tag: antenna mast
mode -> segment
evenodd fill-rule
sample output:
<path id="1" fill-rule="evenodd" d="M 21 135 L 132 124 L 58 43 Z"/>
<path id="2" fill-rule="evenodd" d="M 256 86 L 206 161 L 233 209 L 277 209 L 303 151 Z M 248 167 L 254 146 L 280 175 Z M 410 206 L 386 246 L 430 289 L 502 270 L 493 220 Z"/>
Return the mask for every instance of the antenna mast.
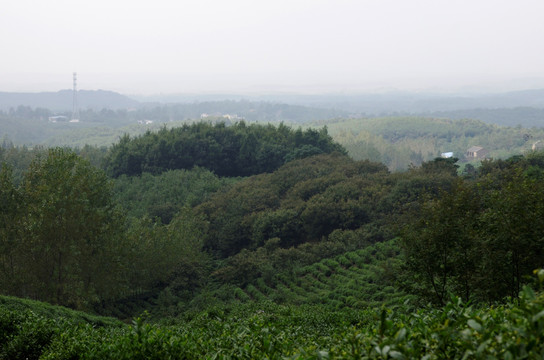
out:
<path id="1" fill-rule="evenodd" d="M 73 106 L 72 117 L 72 121 L 77 122 L 78 122 L 80 117 L 78 104 L 77 97 L 77 74 L 75 71 L 73 74 Z"/>

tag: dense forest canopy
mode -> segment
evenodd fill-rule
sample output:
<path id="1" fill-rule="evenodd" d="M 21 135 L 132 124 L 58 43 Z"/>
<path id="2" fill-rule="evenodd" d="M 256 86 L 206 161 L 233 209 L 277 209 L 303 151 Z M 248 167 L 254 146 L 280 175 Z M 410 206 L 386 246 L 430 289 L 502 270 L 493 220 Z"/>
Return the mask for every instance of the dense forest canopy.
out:
<path id="1" fill-rule="evenodd" d="M 503 159 L 485 159 L 477 166 L 460 166 L 459 158 L 434 158 L 395 173 L 381 161 L 355 160 L 328 134 L 328 128 L 294 130 L 283 124 L 277 126 L 240 123 L 229 125 L 204 122 L 124 137 L 110 148 L 87 146 L 73 150 L 66 148 L 17 147 L 7 142 L 0 149 L 0 294 L 36 299 L 127 320 L 148 310 L 153 321 L 168 319 L 189 326 L 187 331 L 230 331 L 213 322 L 239 316 L 258 323 L 240 324 L 262 329 L 263 320 L 278 328 L 288 313 L 304 317 L 317 312 L 307 331 L 295 336 L 302 344 L 309 339 L 326 347 L 325 332 L 344 339 L 337 331 L 379 322 L 379 328 L 364 327 L 369 342 L 398 341 L 388 345 L 400 354 L 456 354 L 465 336 L 445 348 L 431 342 L 422 349 L 403 343 L 407 326 L 393 325 L 400 320 L 414 323 L 414 337 L 425 336 L 424 325 L 448 330 L 448 340 L 459 331 L 481 332 L 484 326 L 495 327 L 485 314 L 461 304 L 507 304 L 492 314 L 497 319 L 508 319 L 509 299 L 522 295 L 521 309 L 530 315 L 530 324 L 544 327 L 541 296 L 526 287 L 534 270 L 542 266 L 544 202 L 544 153 L 536 151 Z M 453 139 L 458 136 L 455 122 L 436 122 L 434 131 L 427 120 L 414 118 L 415 127 L 383 131 L 383 141 L 401 141 L 420 138 Z M 13 330 L 26 321 L 42 324 L 34 314 L 0 313 L 0 325 Z M 73 354 L 43 326 L 39 328 L 50 340 L 34 347 Z M 87 338 L 100 343 L 94 330 L 62 325 L 59 332 L 73 331 L 71 339 Z M 482 123 L 465 121 L 465 135 L 485 136 L 487 129 Z M 134 345 L 123 329 L 111 336 L 131 350 Z M 15 337 L 0 335 L 0 344 L 10 344 L 6 351 L 20 349 Z M 146 327 L 141 320 L 134 328 L 171 335 L 177 330 Z M 368 310 L 381 304 L 401 309 L 398 314 Z M 421 303 L 434 307 L 425 311 L 437 317 L 421 322 Z M 523 354 L 514 345 L 499 354 Z M 319 327 L 330 319 L 327 314 L 338 317 L 333 326 Z M 394 118 L 370 126 L 394 125 Z M 445 326 L 441 305 L 452 328 Z M 362 134 L 368 124 L 358 123 Z"/>
<path id="2" fill-rule="evenodd" d="M 240 178 L 219 177 L 209 170 L 201 167 L 196 167 L 189 170 L 169 170 L 157 175 L 149 173 L 143 173 L 139 176 L 131 176 L 123 175 L 115 179 L 113 191 L 115 200 L 126 212 L 127 216 L 139 218 L 146 216 L 159 219 L 165 224 L 169 223 L 175 215 L 184 207 L 193 207 L 199 204 L 213 194 L 229 184 L 237 182 Z"/>
<path id="3" fill-rule="evenodd" d="M 286 248 L 309 242 L 318 242 L 329 235 L 333 230 L 356 229 L 368 223 L 374 216 L 373 212 L 377 206 L 378 195 L 382 187 L 381 180 L 385 180 L 387 169 L 381 164 L 366 162 L 354 162 L 343 154 L 315 156 L 287 164 L 271 174 L 262 174 L 239 182 L 226 191 L 217 194 L 195 209 L 203 214 L 209 222 L 209 234 L 206 241 L 207 247 L 224 255 L 233 255 L 245 248 L 256 249 L 272 238 L 278 238 L 278 246 Z"/>
<path id="4" fill-rule="evenodd" d="M 207 168 L 220 176 L 246 176 L 273 171 L 285 163 L 295 159 L 323 153 L 339 152 L 345 153 L 344 149 L 329 136 L 325 127 L 320 130 L 308 129 L 304 131 L 292 129 L 282 124 L 276 127 L 271 125 L 264 126 L 255 124 L 247 125 L 243 121 L 227 127 L 224 123 L 213 124 L 203 122 L 171 129 L 164 128 L 155 133 L 150 132 L 135 138 L 125 135 L 118 143 L 113 145 L 106 159 L 106 167 L 109 174 L 114 177 L 122 175 L 139 175 L 144 172 L 157 174 L 167 170 L 182 169 L 190 169 L 196 166 Z"/>
<path id="5" fill-rule="evenodd" d="M 247 285 L 263 276 L 311 264 L 322 259 L 400 236 L 406 267 L 397 281 L 418 286 L 405 288 L 440 303 L 454 293 L 468 300 L 498 300 L 505 296 L 515 296 L 522 286 L 524 277 L 539 265 L 541 200 L 544 163 L 540 153 L 503 160 L 485 160 L 479 168 L 459 177 L 455 159 L 436 159 L 402 173 L 390 173 L 383 164 L 366 161 L 355 161 L 340 152 L 316 155 L 292 160 L 272 172 L 226 181 L 202 167 L 109 180 L 104 172 L 69 150 L 52 149 L 39 152 L 17 182 L 11 166 L 2 165 L 3 233 L 2 279 L 5 292 L 78 307 L 91 299 L 113 299 L 127 293 L 127 289 L 149 292 L 173 291 L 173 283 L 182 282 L 198 293 L 212 277 L 231 284 Z M 105 283 L 100 271 L 105 261 L 110 263 L 108 275 L 119 280 Z M 226 128 L 204 124 L 206 130 Z M 1 153 L 13 158 L 14 149 Z M 294 133 L 286 127 L 285 134 Z"/>

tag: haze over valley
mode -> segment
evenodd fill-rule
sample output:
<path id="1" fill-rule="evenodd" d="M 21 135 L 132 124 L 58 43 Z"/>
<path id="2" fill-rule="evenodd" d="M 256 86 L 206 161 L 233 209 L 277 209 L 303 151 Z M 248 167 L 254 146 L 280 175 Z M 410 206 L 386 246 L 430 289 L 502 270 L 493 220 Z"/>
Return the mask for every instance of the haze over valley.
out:
<path id="1" fill-rule="evenodd" d="M 61 1 L 18 0 L 4 3 L 0 12 L 0 347 L 0 359 L 541 359 L 544 353 L 544 48 L 542 44 L 544 3 L 540 0 L 499 1 L 483 0 L 337 0 Z"/>

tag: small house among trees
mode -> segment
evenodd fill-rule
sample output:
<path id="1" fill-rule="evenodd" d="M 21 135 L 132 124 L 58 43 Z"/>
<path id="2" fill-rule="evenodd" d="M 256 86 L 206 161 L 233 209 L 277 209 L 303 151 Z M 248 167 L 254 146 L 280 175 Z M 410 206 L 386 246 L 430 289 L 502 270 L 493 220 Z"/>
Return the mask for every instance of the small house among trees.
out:
<path id="1" fill-rule="evenodd" d="M 482 147 L 480 146 L 471 146 L 466 152 L 466 157 L 469 159 L 481 159 L 485 158 L 488 153 L 488 151 Z"/>
<path id="2" fill-rule="evenodd" d="M 534 143 L 533 143 L 532 147 L 532 151 L 539 151 L 544 150 L 544 142 L 539 140 Z"/>
<path id="3" fill-rule="evenodd" d="M 49 122 L 55 123 L 58 122 L 67 122 L 69 117 L 61 115 L 57 115 L 55 116 L 49 116 L 48 118 Z"/>

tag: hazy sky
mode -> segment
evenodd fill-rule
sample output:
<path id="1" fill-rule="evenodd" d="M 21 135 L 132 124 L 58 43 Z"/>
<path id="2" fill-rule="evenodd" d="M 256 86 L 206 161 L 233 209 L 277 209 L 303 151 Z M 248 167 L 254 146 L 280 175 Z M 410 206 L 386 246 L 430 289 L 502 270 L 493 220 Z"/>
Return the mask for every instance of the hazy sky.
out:
<path id="1" fill-rule="evenodd" d="M 264 92 L 283 91 L 308 92 L 395 89 L 414 90 L 433 89 L 444 90 L 478 86 L 502 88 L 544 87 L 544 0 L 538 0 L 284 0 L 86 0 L 6 0 L 0 10 L 0 91 L 55 91 L 72 87 L 72 72 L 77 71 L 79 88 L 113 90 L 131 94 L 218 92 Z"/>

